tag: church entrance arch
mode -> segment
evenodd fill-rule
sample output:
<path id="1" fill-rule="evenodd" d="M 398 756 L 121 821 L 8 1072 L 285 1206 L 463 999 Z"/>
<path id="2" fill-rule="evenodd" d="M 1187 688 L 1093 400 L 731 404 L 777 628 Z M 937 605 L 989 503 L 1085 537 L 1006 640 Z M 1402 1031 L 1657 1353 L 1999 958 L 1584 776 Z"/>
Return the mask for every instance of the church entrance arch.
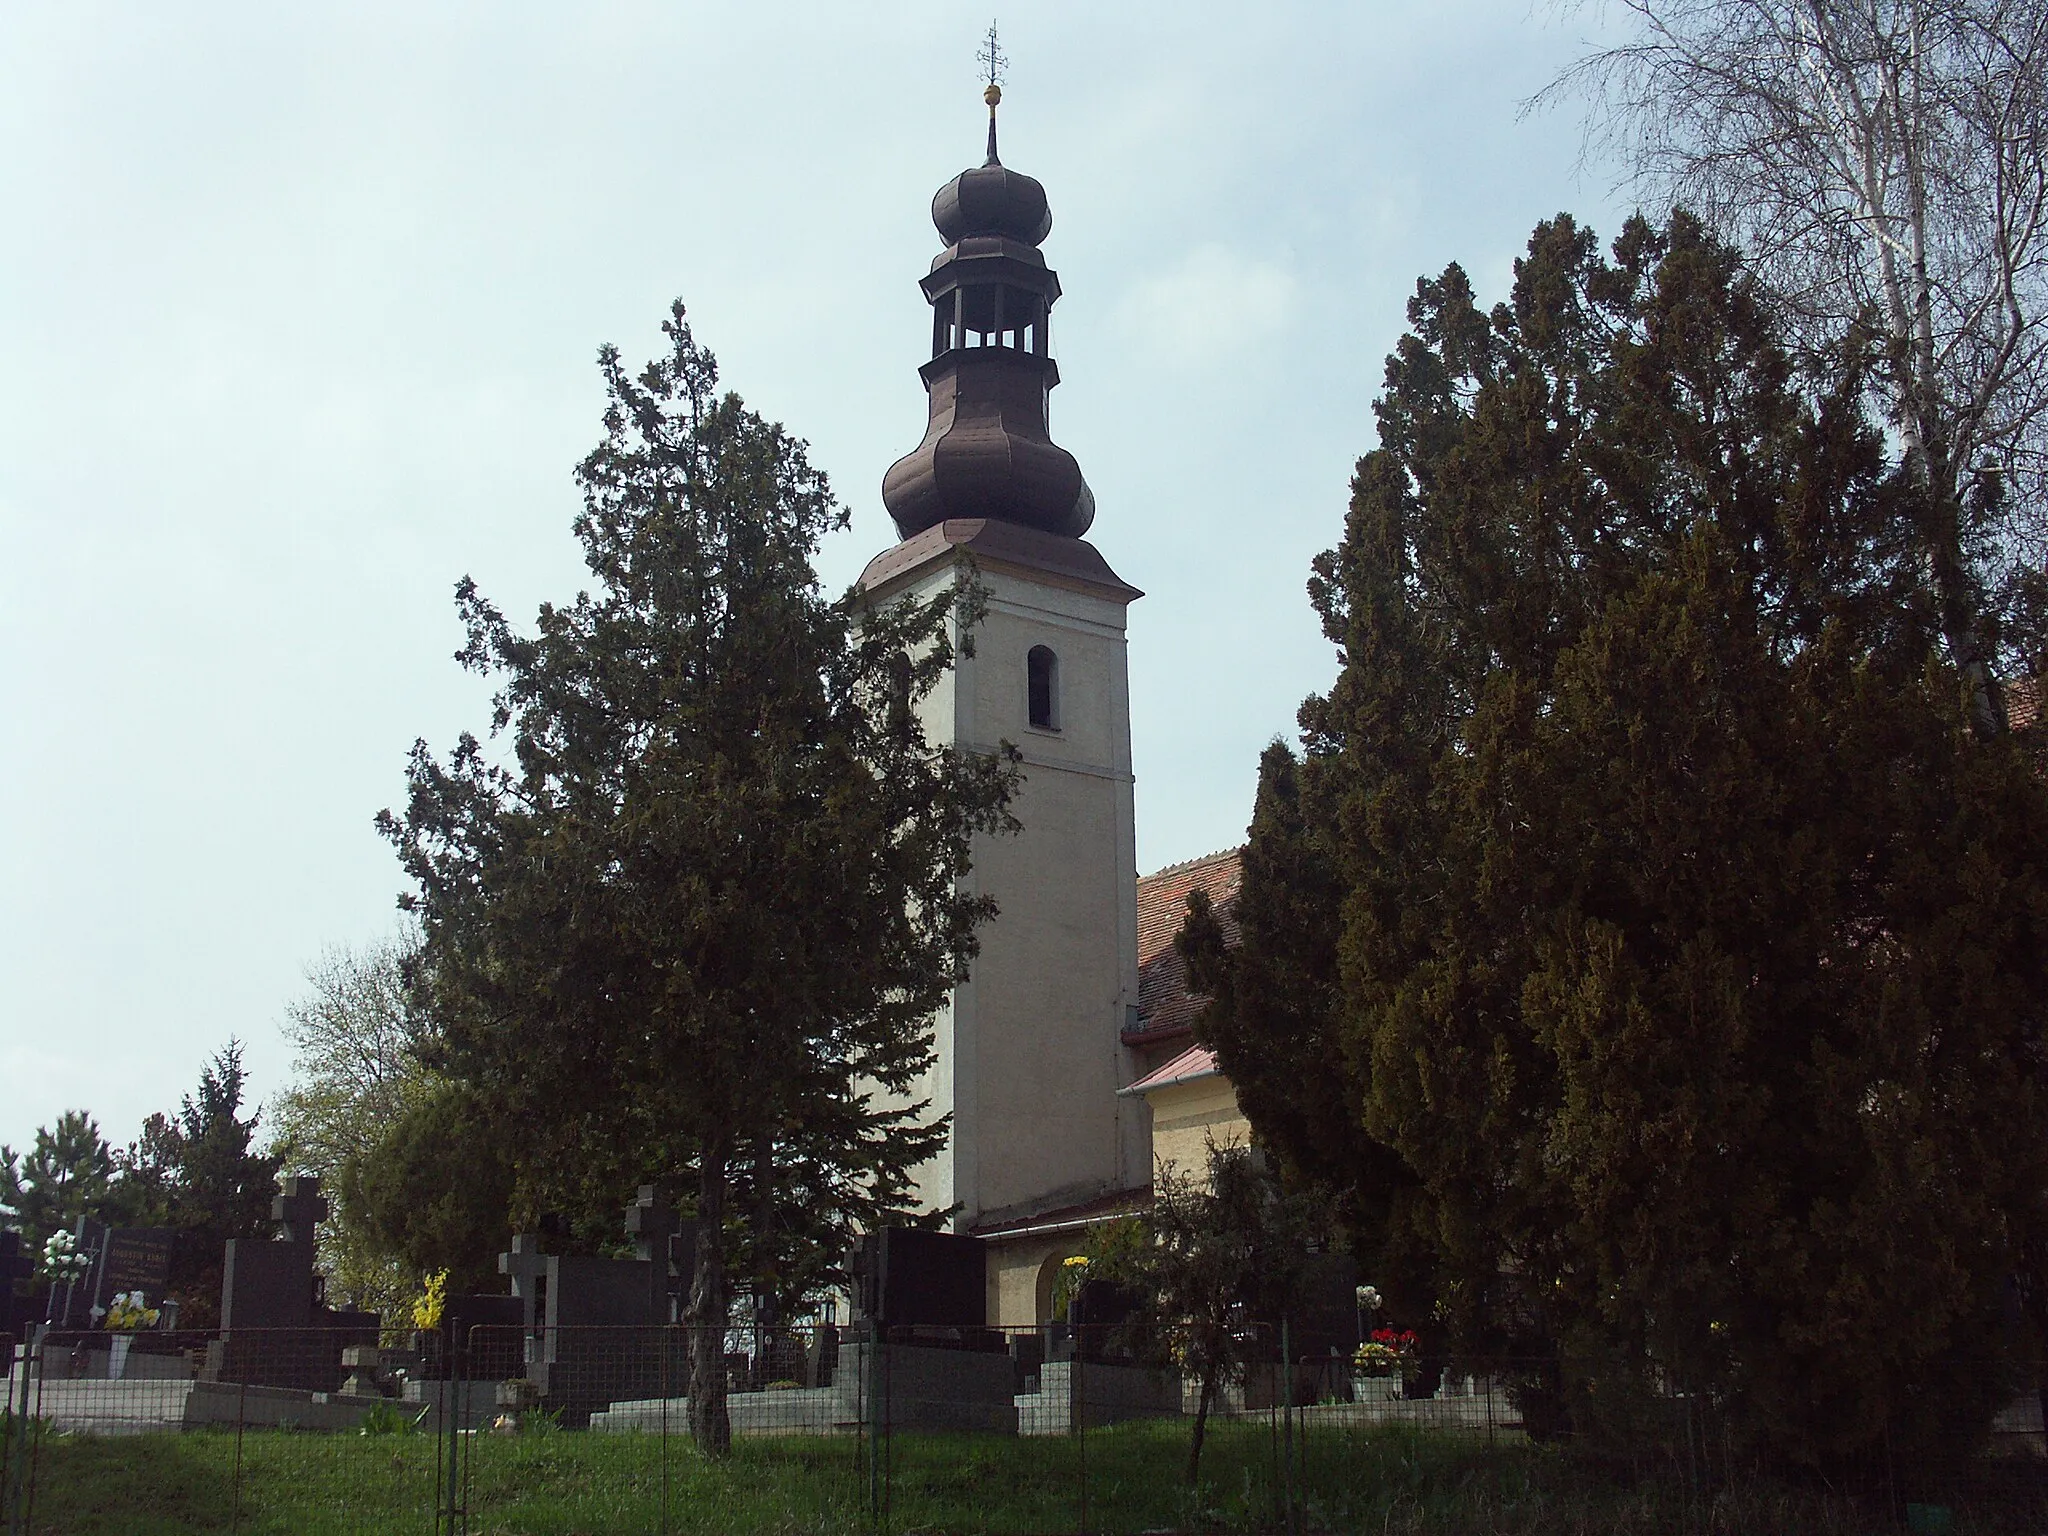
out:
<path id="1" fill-rule="evenodd" d="M 1036 1282 L 1036 1320 L 1041 1326 L 1054 1321 L 1054 1303 L 1062 1267 L 1075 1250 L 1063 1247 L 1048 1255 L 1039 1267 Z"/>

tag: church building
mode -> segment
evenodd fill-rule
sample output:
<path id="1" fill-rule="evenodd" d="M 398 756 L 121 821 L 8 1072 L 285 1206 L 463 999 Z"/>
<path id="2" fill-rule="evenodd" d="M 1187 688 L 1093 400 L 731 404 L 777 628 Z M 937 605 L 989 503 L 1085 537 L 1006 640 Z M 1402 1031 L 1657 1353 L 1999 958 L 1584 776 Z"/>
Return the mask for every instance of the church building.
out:
<path id="1" fill-rule="evenodd" d="M 1090 1225 L 1142 1208 L 1149 1198 L 1156 1152 L 1198 1163 L 1205 1136 L 1243 1140 L 1248 1133 L 1228 1085 L 1188 1033 L 1200 1000 L 1190 997 L 1172 944 L 1189 890 L 1201 884 L 1227 916 L 1237 883 L 1234 853 L 1193 861 L 1141 882 L 1137 876 L 1126 627 L 1128 605 L 1141 597 L 1085 538 L 1097 509 L 1079 464 L 1050 438 L 1047 403 L 1060 375 L 1050 349 L 1050 315 L 1062 289 L 1039 249 L 1053 222 L 1042 184 L 1000 164 L 996 141 L 997 86 L 990 85 L 987 159 L 938 190 L 931 213 L 944 246 L 920 284 L 932 310 L 931 359 L 919 370 L 929 401 L 924 440 L 886 473 L 882 493 L 901 540 L 869 562 L 860 583 L 873 600 L 927 599 L 951 589 L 968 562 L 987 594 L 987 611 L 955 669 L 922 706 L 930 739 L 985 753 L 1008 741 L 1020 750 L 1023 782 L 1012 808 L 1022 832 L 976 840 L 971 884 L 998 902 L 1000 915 L 980 931 L 980 956 L 935 1023 L 936 1061 L 919 1095 L 951 1120 L 947 1148 L 921 1170 L 920 1202 L 988 1243 L 989 1321 L 1003 1327 L 1045 1321 L 1059 1261 L 1078 1250 Z"/>

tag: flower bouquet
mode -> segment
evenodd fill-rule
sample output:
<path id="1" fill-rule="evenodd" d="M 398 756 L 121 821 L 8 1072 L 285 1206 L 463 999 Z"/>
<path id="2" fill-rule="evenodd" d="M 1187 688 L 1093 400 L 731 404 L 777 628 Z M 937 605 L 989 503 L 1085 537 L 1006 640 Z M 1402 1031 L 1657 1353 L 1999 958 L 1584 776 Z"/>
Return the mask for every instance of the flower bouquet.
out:
<path id="1" fill-rule="evenodd" d="M 1052 1297 L 1053 1314 L 1056 1319 L 1071 1323 L 1076 1320 L 1071 1316 L 1074 1301 L 1089 1278 L 1090 1260 L 1087 1255 L 1073 1255 L 1063 1259 L 1056 1277 Z"/>
<path id="2" fill-rule="evenodd" d="M 123 1375 L 135 1333 L 154 1327 L 161 1316 L 158 1309 L 148 1307 L 143 1291 L 136 1290 L 116 1294 L 105 1311 L 104 1326 L 115 1335 L 109 1345 L 109 1379 L 120 1379 Z"/>
<path id="3" fill-rule="evenodd" d="M 1373 1383 L 1372 1389 L 1360 1396 L 1398 1397 L 1407 1377 L 1415 1370 L 1419 1348 L 1417 1336 L 1412 1330 L 1374 1329 L 1367 1340 L 1359 1345 L 1353 1357 L 1353 1369 L 1361 1381 Z"/>
<path id="4" fill-rule="evenodd" d="M 147 1306 L 144 1293 L 139 1290 L 116 1294 L 105 1313 L 105 1328 L 120 1332 L 138 1332 L 155 1327 L 160 1319 L 160 1310 Z"/>
<path id="5" fill-rule="evenodd" d="M 43 1247 L 40 1267 L 43 1275 L 54 1283 L 74 1283 L 82 1277 L 91 1265 L 90 1256 L 80 1250 L 76 1236 L 70 1231 L 61 1229 L 50 1235 Z"/>

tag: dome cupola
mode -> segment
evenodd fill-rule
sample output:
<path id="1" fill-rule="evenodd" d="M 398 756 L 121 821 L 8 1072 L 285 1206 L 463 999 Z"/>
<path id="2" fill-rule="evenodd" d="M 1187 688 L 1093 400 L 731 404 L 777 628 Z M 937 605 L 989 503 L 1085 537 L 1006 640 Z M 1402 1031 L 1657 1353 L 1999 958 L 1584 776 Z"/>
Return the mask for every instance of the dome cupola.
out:
<path id="1" fill-rule="evenodd" d="M 928 393 L 929 426 L 918 448 L 891 467 L 883 481 L 883 499 L 904 539 L 950 518 L 993 518 L 1065 537 L 1080 537 L 1093 521 L 1094 501 L 1074 457 L 1050 441 L 1046 404 L 1060 376 L 1050 353 L 1049 314 L 1060 293 L 1058 279 L 1037 248 L 1052 229 L 1050 208 L 1042 184 L 999 163 L 994 115 L 1002 93 L 992 81 L 985 94 L 990 114 L 987 160 L 951 179 L 933 198 L 932 220 L 946 244 L 920 285 L 933 310 L 932 359 L 919 371 Z"/>

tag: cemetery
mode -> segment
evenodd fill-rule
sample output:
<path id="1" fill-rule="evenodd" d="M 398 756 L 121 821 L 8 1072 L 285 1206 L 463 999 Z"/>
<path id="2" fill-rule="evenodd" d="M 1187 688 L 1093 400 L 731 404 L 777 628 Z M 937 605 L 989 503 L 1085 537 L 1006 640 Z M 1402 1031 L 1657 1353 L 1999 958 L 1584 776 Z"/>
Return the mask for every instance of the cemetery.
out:
<path id="1" fill-rule="evenodd" d="M 647 1488 L 654 1472 L 669 1493 L 617 1529 L 771 1531 L 801 1508 L 805 1530 L 869 1530 L 931 1514 L 942 1529 L 1170 1529 L 1193 1403 L 1192 1381 L 1128 1354 L 1116 1322 L 1001 1330 L 986 1323 L 988 1255 L 975 1237 L 891 1228 L 868 1235 L 849 1259 L 848 1316 L 725 1335 L 733 1455 L 716 1463 L 691 1451 L 682 1293 L 695 1234 L 653 1187 L 637 1190 L 619 1227 L 633 1258 L 567 1253 L 558 1227 L 514 1235 L 499 1258 L 503 1292 L 446 1297 L 442 1329 L 401 1335 L 373 1315 L 327 1308 L 308 1234 L 323 1204 L 317 1180 L 289 1178 L 273 1202 L 278 1238 L 237 1240 L 224 1258 L 221 1327 L 211 1336 L 158 1327 L 133 1334 L 16 1321 L 8 1402 L 39 1427 L 34 1446 L 10 1434 L 11 1487 L 30 1470 L 44 1508 L 74 1511 L 76 1531 L 115 1530 L 111 1491 L 146 1473 L 228 1486 L 237 1510 L 292 1509 L 291 1530 L 350 1532 L 402 1528 L 431 1515 L 444 1530 L 486 1510 L 573 1510 L 597 1488 Z M 1447 1365 L 1427 1392 L 1401 1375 L 1351 1378 L 1336 1367 L 1359 1337 L 1331 1288 L 1326 1307 L 1305 1303 L 1293 1357 L 1250 1360 L 1230 1383 L 1210 1431 L 1210 1477 L 1234 1480 L 1247 1504 L 1220 1528 L 1257 1530 L 1313 1497 L 1325 1512 L 1372 1497 L 1366 1470 L 1396 1457 L 1411 1482 L 1427 1468 L 1447 1511 L 1464 1511 L 1473 1489 L 1516 1486 L 1522 1499 L 1588 1499 L 1573 1463 L 1524 1436 L 1513 1374 Z M 71 1318 L 101 1283 L 150 1293 L 156 1260 L 98 1261 L 43 1299 L 49 1318 Z M 1071 1314 L 1115 1319 L 1130 1301 L 1091 1279 Z M 2039 1444 L 2040 1420 L 2022 1403 L 2000 1421 L 2013 1443 Z M 1807 1493 L 1752 1488 L 1766 1519 L 1786 1519 Z M 973 1468 L 1004 1480 L 1001 1512 L 977 1501 Z M 149 1252 L 100 1233 L 98 1253 Z"/>
<path id="2" fill-rule="evenodd" d="M 143 249 L 162 354 L 31 394 L 92 424 L 109 472 L 80 477 L 78 446 L 15 478 L 91 537 L 23 568 L 91 574 L 27 609 L 51 665 L 28 670 L 64 751 L 20 754 L 54 851 L 20 886 L 34 1052 L 125 1122 L 164 1048 L 124 1046 L 108 976 L 174 1019 L 232 1032 L 175 1110 L 160 1101 L 124 1146 L 69 1103 L 24 1151 L 0 1144 L 0 1520 L 5 1534 L 2048 1531 L 2048 1 L 1633 0 L 1520 103 L 1516 150 L 1550 105 L 1588 95 L 1580 169 L 1620 156 L 1600 232 L 1534 191 L 1512 153 L 1462 159 L 1490 27 L 1427 7 L 1103 33 L 1014 105 L 1017 163 L 1065 161 L 1102 278 L 1074 274 L 1084 337 L 1057 359 L 1047 186 L 1004 162 L 995 24 L 923 249 L 890 244 L 924 22 L 765 28 L 783 62 L 859 60 L 867 105 L 786 68 L 704 122 L 720 7 L 682 7 L 691 49 L 608 19 L 542 61 L 656 104 L 663 131 L 613 124 L 600 177 L 517 71 L 519 28 L 470 49 L 553 173 L 459 79 L 265 92 L 376 120 L 331 133 L 409 163 L 338 159 L 273 106 L 94 99 L 128 51 L 82 35 L 39 147 L 91 141 L 145 104 L 179 132 L 124 135 L 25 227 L 59 231 L 45 285 Z M 510 450 L 558 444 L 553 327 L 644 288 L 683 235 L 727 291 L 672 300 L 649 360 L 599 348 L 602 438 L 574 462 L 587 586 L 516 619 L 534 467 Z M 305 835 L 379 782 L 403 917 L 382 942 L 340 948 L 285 1009 L 293 1077 L 244 1052 L 251 981 L 354 879 Z M 427 633 L 414 609 L 430 565 L 453 586 L 471 683 L 487 680 L 491 722 L 436 748 L 445 702 L 396 659 Z M 692 325 L 746 315 L 789 380 L 845 408 L 815 440 L 723 385 Z M 110 170 L 161 141 L 246 191 L 321 210 L 280 222 L 178 178 Z M 878 446 L 892 357 L 902 414 L 872 521 L 821 463 Z M 319 296 L 290 325 L 192 288 L 187 267 Z M 605 277 L 536 307 L 502 254 L 542 281 L 601 254 Z M 1200 74 L 1158 74 L 1173 33 L 1233 39 Z M 1388 235 L 1420 231 L 1432 264 L 1409 289 Z M 290 152 L 219 153 L 212 116 Z M 360 296 L 359 339 L 298 345 Z M 151 899 L 129 873 L 209 849 Z"/>
<path id="3" fill-rule="evenodd" d="M 318 1479 L 388 1444 L 391 1455 L 363 1475 L 401 1502 L 427 1502 L 442 1446 L 466 1468 L 526 1455 L 536 1431 L 592 1446 L 577 1457 L 688 1455 L 687 1336 L 680 1310 L 695 1234 L 653 1187 L 637 1191 L 620 1224 L 633 1258 L 567 1253 L 558 1228 L 513 1235 L 499 1259 L 503 1292 L 446 1296 L 441 1329 L 400 1333 L 375 1315 L 328 1307 L 310 1236 L 325 1206 L 317 1179 L 286 1177 L 272 1205 L 276 1238 L 232 1240 L 223 1256 L 220 1328 L 207 1334 L 156 1325 L 131 1332 L 81 1326 L 113 1285 L 154 1300 L 164 1284 L 162 1247 L 114 1233 L 82 1233 L 90 1262 L 38 1299 L 45 1321 L 16 1317 L 7 1388 L 12 1420 L 36 1425 L 34 1444 L 9 1432 L 10 1480 L 60 1502 L 80 1495 L 66 1468 L 92 1463 L 102 1442 L 134 1461 L 205 1461 L 229 1444 L 258 1461 L 290 1453 Z M 823 1315 L 767 1331 L 737 1326 L 727 1332 L 728 1410 L 741 1462 L 805 1442 L 838 1448 L 799 1456 L 825 1507 L 857 1513 L 873 1501 L 876 1466 L 927 1460 L 942 1445 L 1004 1447 L 1052 1480 L 1044 1494 L 1071 1497 L 1088 1474 L 1082 1450 L 1024 1451 L 1040 1441 L 1067 1448 L 1098 1437 L 1098 1475 L 1119 1456 L 1181 1443 L 1188 1390 L 1178 1374 L 1127 1358 L 1111 1326 L 997 1330 L 986 1322 L 987 1253 L 973 1236 L 890 1228 L 869 1235 L 850 1258 L 846 1321 Z M 1277 1367 L 1249 1372 L 1221 1416 L 1254 1432 L 1218 1427 L 1222 1461 L 1257 1456 L 1282 1412 L 1306 1447 L 1311 1433 L 1456 1421 L 1506 1440 L 1515 1420 L 1505 1396 L 1466 1399 L 1453 1411 L 1437 1400 L 1282 1405 Z M 1109 1317 L 1116 1301 L 1101 1287 L 1083 1303 Z M 1138 1435 L 1121 1451 L 1103 1436 Z"/>

